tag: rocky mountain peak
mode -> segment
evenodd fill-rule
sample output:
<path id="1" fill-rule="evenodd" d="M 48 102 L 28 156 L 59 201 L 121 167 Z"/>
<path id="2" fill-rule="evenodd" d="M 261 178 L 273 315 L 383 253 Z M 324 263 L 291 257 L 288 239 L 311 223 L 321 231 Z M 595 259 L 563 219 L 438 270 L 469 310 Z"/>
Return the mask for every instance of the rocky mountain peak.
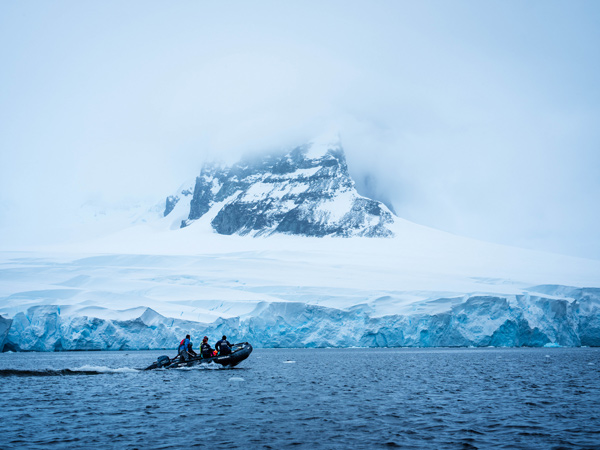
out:
<path id="1" fill-rule="evenodd" d="M 212 164 L 204 165 L 192 188 L 180 190 L 179 194 L 167 198 L 164 215 L 169 216 L 182 197 L 189 199 L 189 214 L 181 223 L 181 227 L 186 227 L 203 218 L 209 218 L 211 227 L 218 233 L 228 235 L 233 234 L 259 236 L 281 233 L 310 236 L 347 236 L 390 237 L 394 233 L 387 227 L 395 220 L 388 208 L 380 202 L 360 196 L 356 191 L 354 182 L 349 174 L 344 151 L 338 139 L 313 141 L 284 153 L 246 158 L 230 166 Z"/>

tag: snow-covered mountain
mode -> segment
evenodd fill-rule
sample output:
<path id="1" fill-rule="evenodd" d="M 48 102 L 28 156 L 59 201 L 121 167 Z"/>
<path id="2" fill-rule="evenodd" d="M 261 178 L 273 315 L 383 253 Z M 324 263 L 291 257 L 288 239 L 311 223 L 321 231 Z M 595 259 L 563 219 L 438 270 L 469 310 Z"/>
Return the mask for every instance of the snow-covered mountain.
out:
<path id="1" fill-rule="evenodd" d="M 548 254 L 475 241 L 414 224 L 393 215 L 383 204 L 356 194 L 339 143 L 311 143 L 287 153 L 223 167 L 207 166 L 197 179 L 183 185 L 160 212 L 151 211 L 132 226 L 94 240 L 31 252 L 0 252 L 0 348 L 7 350 L 40 350 L 174 348 L 184 334 L 190 333 L 197 344 L 203 334 L 215 339 L 224 333 L 234 341 L 249 341 L 258 347 L 350 346 L 600 346 L 600 261 Z"/>
<path id="2" fill-rule="evenodd" d="M 360 196 L 356 191 L 354 182 L 349 174 L 343 149 L 338 139 L 311 142 L 286 153 L 245 159 L 231 166 L 205 165 L 193 186 L 184 186 L 174 195 L 167 197 L 164 215 L 175 217 L 175 224 L 183 216 L 179 226 L 184 227 L 205 216 L 210 217 L 210 225 L 217 233 L 227 235 L 235 234 L 257 236 L 265 236 L 278 233 L 320 237 L 325 236 L 343 236 L 391 237 L 393 233 L 387 226 L 393 222 L 393 216 L 387 207 L 380 202 Z"/>

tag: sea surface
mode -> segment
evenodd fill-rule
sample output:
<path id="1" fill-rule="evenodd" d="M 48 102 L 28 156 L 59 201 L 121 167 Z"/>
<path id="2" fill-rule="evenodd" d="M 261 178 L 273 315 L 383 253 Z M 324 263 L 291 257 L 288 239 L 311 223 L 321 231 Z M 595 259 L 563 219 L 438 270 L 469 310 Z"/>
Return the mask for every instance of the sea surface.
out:
<path id="1" fill-rule="evenodd" d="M 600 448 L 600 348 L 545 349 L 257 349 L 238 368 L 226 369 L 207 366 L 186 369 L 139 371 L 162 354 L 175 354 L 163 351 L 46 353 L 0 353 L 0 449 L 116 448 L 129 449 L 202 448 L 211 449 L 376 449 L 380 448 L 433 449 L 515 448 L 520 449 Z"/>

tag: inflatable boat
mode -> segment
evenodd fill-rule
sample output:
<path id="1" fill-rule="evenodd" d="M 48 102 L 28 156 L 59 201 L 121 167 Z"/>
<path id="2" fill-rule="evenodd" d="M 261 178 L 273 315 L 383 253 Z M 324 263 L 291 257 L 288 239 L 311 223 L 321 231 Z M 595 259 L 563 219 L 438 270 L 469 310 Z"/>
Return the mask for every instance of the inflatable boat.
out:
<path id="1" fill-rule="evenodd" d="M 182 367 L 188 367 L 200 364 L 205 364 L 214 363 L 219 364 L 225 367 L 234 367 L 247 358 L 251 353 L 253 349 L 251 344 L 245 342 L 233 345 L 231 349 L 232 353 L 228 355 L 219 355 L 208 358 L 204 358 L 200 356 L 194 357 L 190 357 L 187 361 L 182 359 L 179 355 L 173 358 L 165 355 L 161 356 L 151 365 L 143 370 L 149 370 L 163 368 L 168 369 Z"/>

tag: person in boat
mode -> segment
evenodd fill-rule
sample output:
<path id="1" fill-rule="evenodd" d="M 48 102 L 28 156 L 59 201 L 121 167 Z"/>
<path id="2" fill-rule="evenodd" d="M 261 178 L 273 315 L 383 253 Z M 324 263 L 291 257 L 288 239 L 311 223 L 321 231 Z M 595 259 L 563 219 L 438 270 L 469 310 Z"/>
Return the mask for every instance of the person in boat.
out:
<path id="1" fill-rule="evenodd" d="M 218 353 L 220 355 L 228 355 L 232 353 L 231 348 L 232 345 L 230 344 L 225 335 L 223 335 L 221 340 L 217 341 L 215 345 L 215 349 Z"/>
<path id="2" fill-rule="evenodd" d="M 198 355 L 193 349 L 193 343 L 190 341 L 188 345 L 188 353 L 190 356 L 197 357 Z"/>
<path id="3" fill-rule="evenodd" d="M 213 357 L 213 353 L 214 351 L 210 346 L 208 342 L 208 338 L 209 337 L 205 336 L 200 347 L 201 354 L 203 358 L 209 358 Z"/>
<path id="4" fill-rule="evenodd" d="M 195 352 L 192 347 L 192 343 L 190 340 L 190 336 L 189 334 L 180 342 L 179 351 L 179 355 L 183 360 L 187 361 L 189 360 L 191 356 L 198 356 Z"/>

